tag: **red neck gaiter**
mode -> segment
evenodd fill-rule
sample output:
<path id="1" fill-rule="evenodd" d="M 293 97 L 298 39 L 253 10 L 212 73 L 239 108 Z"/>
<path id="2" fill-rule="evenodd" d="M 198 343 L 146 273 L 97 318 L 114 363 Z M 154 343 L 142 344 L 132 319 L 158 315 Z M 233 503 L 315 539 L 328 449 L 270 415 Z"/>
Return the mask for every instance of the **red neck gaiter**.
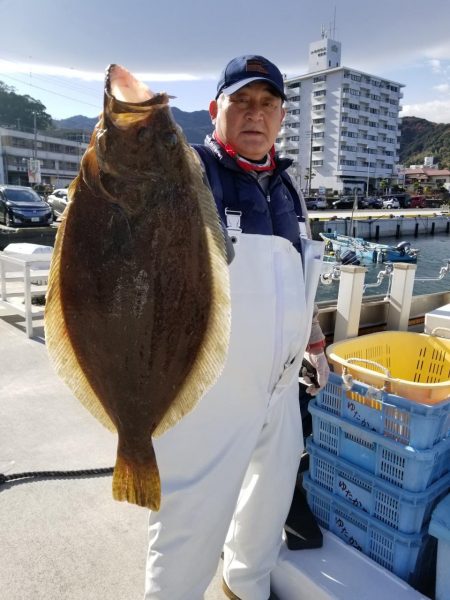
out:
<path id="1" fill-rule="evenodd" d="M 261 163 L 255 163 L 241 156 L 228 144 L 222 142 L 215 131 L 212 136 L 231 158 L 232 157 L 241 168 L 246 171 L 255 171 L 259 172 L 272 170 L 276 168 L 275 157 L 275 149 L 273 145 L 266 157 L 265 161 Z"/>

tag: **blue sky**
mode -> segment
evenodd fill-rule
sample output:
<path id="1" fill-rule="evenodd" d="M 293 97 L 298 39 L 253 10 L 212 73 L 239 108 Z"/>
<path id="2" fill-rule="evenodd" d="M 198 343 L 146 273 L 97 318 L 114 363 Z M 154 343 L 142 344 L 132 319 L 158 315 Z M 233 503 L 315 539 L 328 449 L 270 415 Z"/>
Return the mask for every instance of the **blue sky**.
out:
<path id="1" fill-rule="evenodd" d="M 450 0 L 379 0 L 375 3 L 356 0 L 258 0 L 230 0 L 219 3 L 212 0 L 77 0 L 0 0 L 0 21 L 3 25 L 0 41 L 0 80 L 16 89 L 42 101 L 53 118 L 63 118 L 79 114 L 91 117 L 99 114 L 102 104 L 103 72 L 110 62 L 120 63 L 145 80 L 153 91 L 165 91 L 174 96 L 173 105 L 187 111 L 206 109 L 215 92 L 215 82 L 224 65 L 234 56 L 247 53 L 263 54 L 278 64 L 283 73 L 292 76 L 306 73 L 309 43 L 320 38 L 322 25 L 330 32 L 330 36 L 342 43 L 342 65 L 394 80 L 405 85 L 402 115 L 412 115 L 436 122 L 450 123 Z"/>

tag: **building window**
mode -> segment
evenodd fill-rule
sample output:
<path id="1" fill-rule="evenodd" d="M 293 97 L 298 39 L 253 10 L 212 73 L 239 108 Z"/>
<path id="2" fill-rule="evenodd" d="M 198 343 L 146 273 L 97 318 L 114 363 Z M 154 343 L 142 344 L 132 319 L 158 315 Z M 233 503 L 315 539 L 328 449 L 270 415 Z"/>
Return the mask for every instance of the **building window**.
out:
<path id="1" fill-rule="evenodd" d="M 313 160 L 312 162 L 312 166 L 316 167 L 323 166 L 323 160 Z"/>
<path id="2" fill-rule="evenodd" d="M 323 76 L 318 76 L 313 78 L 313 83 L 317 83 L 321 82 L 326 81 L 326 75 L 321 75 Z"/>
<path id="3" fill-rule="evenodd" d="M 292 82 L 294 83 L 290 83 L 285 86 L 289 89 L 296 89 L 301 87 L 301 82 Z"/>
<path id="4" fill-rule="evenodd" d="M 316 90 L 318 91 L 314 91 L 313 94 L 314 97 L 318 97 L 325 96 L 326 94 L 326 90 Z"/>

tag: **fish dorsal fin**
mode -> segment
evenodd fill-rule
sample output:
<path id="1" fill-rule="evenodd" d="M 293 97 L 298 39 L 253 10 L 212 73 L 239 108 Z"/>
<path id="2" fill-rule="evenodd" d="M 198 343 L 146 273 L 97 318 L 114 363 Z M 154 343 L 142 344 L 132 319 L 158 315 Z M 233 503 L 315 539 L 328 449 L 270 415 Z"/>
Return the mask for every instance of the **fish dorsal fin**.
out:
<path id="1" fill-rule="evenodd" d="M 203 181 L 203 174 L 199 157 L 195 150 L 191 149 L 188 158 L 192 174 L 192 185 L 196 190 L 200 190 L 198 200 L 203 220 L 210 260 L 212 287 L 211 309 L 206 334 L 195 362 L 175 400 L 169 408 L 154 431 L 153 437 L 159 436 L 176 424 L 182 417 L 192 410 L 201 398 L 215 382 L 223 369 L 227 357 L 231 325 L 231 310 L 229 272 L 226 256 L 226 249 L 223 231 L 213 197 L 210 191 Z"/>

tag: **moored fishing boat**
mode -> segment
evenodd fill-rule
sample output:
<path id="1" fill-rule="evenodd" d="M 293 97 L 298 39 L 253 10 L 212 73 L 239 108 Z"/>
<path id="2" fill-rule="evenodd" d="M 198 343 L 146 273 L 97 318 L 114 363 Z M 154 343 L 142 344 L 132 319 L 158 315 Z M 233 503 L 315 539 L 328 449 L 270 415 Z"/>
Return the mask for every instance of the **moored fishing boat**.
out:
<path id="1" fill-rule="evenodd" d="M 393 246 L 371 242 L 359 237 L 353 237 L 329 232 L 331 233 L 319 233 L 320 237 L 326 242 L 326 253 L 334 255 L 338 263 L 346 251 L 352 251 L 356 258 L 362 264 L 393 262 L 416 263 L 418 258 L 419 250 L 411 247 L 411 243 L 404 241 L 400 242 L 397 246 Z"/>

